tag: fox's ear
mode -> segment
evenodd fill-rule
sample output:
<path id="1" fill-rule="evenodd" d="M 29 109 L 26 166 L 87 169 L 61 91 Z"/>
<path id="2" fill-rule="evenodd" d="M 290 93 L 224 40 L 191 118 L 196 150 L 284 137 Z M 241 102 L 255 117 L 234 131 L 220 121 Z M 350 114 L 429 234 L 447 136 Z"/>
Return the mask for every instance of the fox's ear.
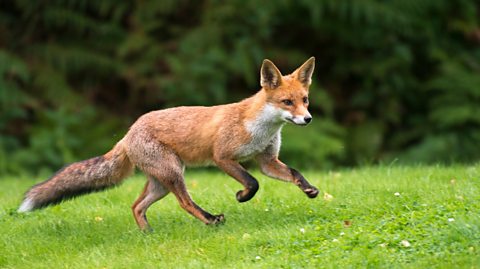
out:
<path id="1" fill-rule="evenodd" d="M 275 65 L 270 60 L 266 59 L 263 62 L 261 69 L 261 86 L 265 88 L 274 89 L 281 85 L 282 75 L 281 73 Z"/>
<path id="2" fill-rule="evenodd" d="M 303 84 L 307 86 L 311 85 L 311 78 L 314 70 L 315 64 L 315 57 L 311 57 L 300 67 L 294 72 L 297 73 L 297 79 Z"/>

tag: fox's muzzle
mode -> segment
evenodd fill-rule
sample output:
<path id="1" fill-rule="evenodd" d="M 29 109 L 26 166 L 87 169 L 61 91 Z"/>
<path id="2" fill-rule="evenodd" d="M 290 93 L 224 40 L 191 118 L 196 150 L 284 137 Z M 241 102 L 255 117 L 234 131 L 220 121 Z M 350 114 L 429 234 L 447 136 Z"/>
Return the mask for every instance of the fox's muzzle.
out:
<path id="1" fill-rule="evenodd" d="M 312 120 L 312 116 L 308 113 L 307 115 L 303 116 L 295 116 L 290 119 L 286 119 L 293 123 L 297 125 L 308 125 Z"/>

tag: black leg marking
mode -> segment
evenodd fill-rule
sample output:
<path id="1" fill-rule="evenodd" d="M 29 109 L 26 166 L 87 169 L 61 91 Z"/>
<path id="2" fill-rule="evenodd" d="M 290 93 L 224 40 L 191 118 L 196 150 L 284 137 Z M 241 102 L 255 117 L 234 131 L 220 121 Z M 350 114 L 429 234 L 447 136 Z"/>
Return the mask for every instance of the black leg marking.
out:
<path id="1" fill-rule="evenodd" d="M 290 171 L 294 179 L 294 184 L 298 186 L 309 198 L 313 198 L 317 197 L 319 192 L 317 188 L 313 186 L 296 170 L 290 167 Z"/>

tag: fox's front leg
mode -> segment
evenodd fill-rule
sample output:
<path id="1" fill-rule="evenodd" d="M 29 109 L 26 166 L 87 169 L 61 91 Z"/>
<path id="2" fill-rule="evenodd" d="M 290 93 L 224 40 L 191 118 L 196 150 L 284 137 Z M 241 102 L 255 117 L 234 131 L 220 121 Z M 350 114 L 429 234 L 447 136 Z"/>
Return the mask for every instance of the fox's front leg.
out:
<path id="1" fill-rule="evenodd" d="M 259 185 L 257 180 L 252 176 L 237 162 L 232 160 L 224 159 L 216 159 L 215 162 L 218 167 L 242 184 L 245 188 L 244 190 L 238 191 L 236 195 L 236 199 L 240 202 L 245 202 L 251 199 L 259 189 Z"/>
<path id="2" fill-rule="evenodd" d="M 285 181 L 291 182 L 298 186 L 308 197 L 313 198 L 317 197 L 319 192 L 317 188 L 310 184 L 301 173 L 294 169 L 289 167 L 285 164 L 279 160 L 277 156 L 266 154 L 268 155 L 262 155 L 257 158 L 258 163 L 259 162 L 262 173 L 270 177 L 278 179 Z"/>

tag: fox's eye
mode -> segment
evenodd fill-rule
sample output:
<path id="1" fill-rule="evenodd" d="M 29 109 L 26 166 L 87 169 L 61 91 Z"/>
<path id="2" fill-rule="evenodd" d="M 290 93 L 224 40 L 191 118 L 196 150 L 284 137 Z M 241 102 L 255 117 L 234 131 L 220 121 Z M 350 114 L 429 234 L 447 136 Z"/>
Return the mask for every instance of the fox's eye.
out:
<path id="1" fill-rule="evenodd" d="M 289 99 L 284 99 L 286 100 L 282 100 L 283 103 L 288 106 L 292 106 L 293 105 L 293 101 Z"/>
<path id="2" fill-rule="evenodd" d="M 303 97 L 303 103 L 305 103 L 305 104 L 309 102 L 308 97 Z"/>

